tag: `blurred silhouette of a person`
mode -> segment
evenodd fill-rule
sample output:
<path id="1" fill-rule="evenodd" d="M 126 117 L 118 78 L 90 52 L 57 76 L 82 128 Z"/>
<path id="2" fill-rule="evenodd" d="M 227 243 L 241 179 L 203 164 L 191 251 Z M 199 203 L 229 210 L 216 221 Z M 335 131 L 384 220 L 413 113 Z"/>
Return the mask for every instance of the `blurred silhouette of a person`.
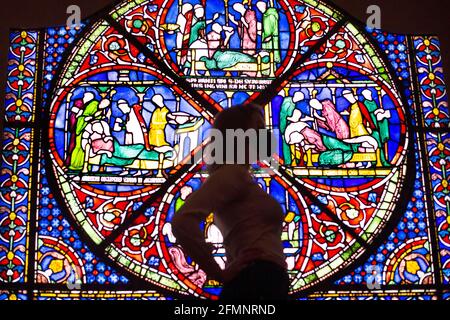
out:
<path id="1" fill-rule="evenodd" d="M 208 168 L 209 176 L 199 189 L 191 194 L 185 201 L 184 205 L 175 213 L 172 223 L 173 233 L 187 254 L 213 279 L 224 283 L 220 298 L 224 300 L 245 299 L 259 300 L 288 298 L 289 280 L 281 237 L 284 215 L 280 204 L 271 196 L 263 190 L 250 174 L 250 163 L 265 160 L 260 157 L 253 159 L 251 155 L 260 144 L 247 138 L 243 148 L 225 134 L 227 129 L 258 130 L 266 128 L 261 107 L 253 105 L 233 106 L 219 113 L 212 127 L 222 134 L 224 142 L 222 146 L 225 161 L 210 161 Z M 214 215 L 214 222 L 222 234 L 227 259 L 225 269 L 221 269 L 214 259 L 212 253 L 214 249 L 213 245 L 205 242 L 205 236 L 200 227 L 212 211 Z M 230 146 L 234 147 L 235 151 L 239 148 L 245 152 L 245 161 L 237 161 L 241 158 L 234 152 L 230 152 Z"/>

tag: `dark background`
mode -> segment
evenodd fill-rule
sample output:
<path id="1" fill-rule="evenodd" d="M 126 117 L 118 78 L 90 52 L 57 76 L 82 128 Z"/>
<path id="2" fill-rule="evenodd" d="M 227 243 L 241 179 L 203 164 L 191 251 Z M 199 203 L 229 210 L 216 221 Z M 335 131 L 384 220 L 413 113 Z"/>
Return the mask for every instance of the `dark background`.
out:
<path id="1" fill-rule="evenodd" d="M 416 34 L 429 34 L 438 35 L 441 40 L 445 77 L 450 82 L 450 32 L 449 1 L 428 0 L 331 0 L 337 5 L 358 19 L 365 22 L 368 16 L 366 12 L 368 5 L 380 5 L 382 15 L 381 20 L 383 30 L 397 33 Z M 6 4 L 3 0 L 0 12 L 0 102 L 1 114 L 3 114 L 4 104 L 4 91 L 6 84 L 7 56 L 9 41 L 8 36 L 10 28 L 35 28 L 65 24 L 68 16 L 65 11 L 69 5 L 75 4 L 81 7 L 82 19 L 89 16 L 111 4 L 111 0 L 8 0 Z"/>

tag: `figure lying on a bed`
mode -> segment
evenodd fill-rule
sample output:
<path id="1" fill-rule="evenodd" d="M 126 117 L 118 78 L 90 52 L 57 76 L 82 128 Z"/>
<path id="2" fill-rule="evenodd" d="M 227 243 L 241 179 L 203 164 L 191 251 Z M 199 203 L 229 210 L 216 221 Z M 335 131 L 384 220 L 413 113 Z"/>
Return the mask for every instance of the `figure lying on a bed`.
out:
<path id="1" fill-rule="evenodd" d="M 314 153 L 319 154 L 318 163 L 320 166 L 341 167 L 346 167 L 348 168 L 357 166 L 351 161 L 356 153 L 368 154 L 375 154 L 379 148 L 378 142 L 372 136 L 363 136 L 344 139 L 340 139 L 326 135 L 321 134 L 309 126 L 307 122 L 313 118 L 303 116 L 300 110 L 296 109 L 291 117 L 287 119 L 290 123 L 287 127 L 284 136 L 285 140 L 288 145 L 301 145 L 306 150 L 310 150 Z M 366 165 L 371 167 L 371 162 Z M 358 165 L 361 166 L 360 162 Z"/>
<path id="2" fill-rule="evenodd" d="M 142 143 L 137 143 L 122 145 L 111 134 L 110 128 L 105 120 L 94 120 L 87 125 L 82 136 L 82 147 L 85 151 L 85 164 L 82 172 L 88 172 L 88 164 L 101 166 L 108 166 L 125 167 L 130 169 L 149 170 L 158 170 L 157 176 L 161 177 L 161 170 L 174 166 L 176 161 L 179 150 L 179 145 L 171 146 L 167 143 L 163 145 L 149 147 Z M 178 130 L 184 130 L 188 132 L 192 132 L 197 131 L 199 126 L 203 123 L 203 118 L 199 117 L 183 112 L 174 112 L 167 115 L 168 123 L 174 126 Z M 193 141 L 192 150 L 198 141 Z"/>
<path id="3" fill-rule="evenodd" d="M 222 70 L 229 69 L 235 67 L 240 64 L 247 63 L 257 63 L 257 57 L 260 56 L 262 64 L 267 64 L 271 61 L 268 52 L 260 52 L 254 56 L 250 55 L 240 52 L 229 50 L 219 50 L 214 53 L 212 58 L 205 57 L 201 57 L 200 60 L 204 62 L 207 69 L 210 70 Z M 269 69 L 268 65 L 262 69 Z M 249 70 L 242 67 L 243 71 Z"/>
<path id="4" fill-rule="evenodd" d="M 203 28 L 199 33 L 199 37 L 190 44 L 190 54 L 184 67 L 192 69 L 191 75 L 198 75 L 197 70 L 213 70 L 236 71 L 241 71 L 250 76 L 255 76 L 257 71 L 266 70 L 270 69 L 270 57 L 269 53 L 265 51 L 252 55 L 228 48 L 228 44 L 231 36 L 234 32 L 233 28 L 214 23 L 210 32 L 205 37 Z M 222 38 L 222 30 L 225 34 L 225 39 Z M 200 63 L 204 63 L 203 67 Z"/>
<path id="5" fill-rule="evenodd" d="M 168 159 L 172 160 L 174 155 L 174 149 L 170 146 L 155 147 L 148 151 L 144 144 L 122 145 L 110 134 L 110 130 L 108 124 L 102 120 L 97 120 L 88 124 L 83 134 L 82 147 L 86 152 L 85 167 L 82 171 L 87 171 L 87 165 L 92 164 L 100 166 L 111 166 L 124 167 L 136 169 L 148 170 L 161 169 L 164 160 Z"/>
<path id="6" fill-rule="evenodd" d="M 171 158 L 173 154 L 173 148 L 168 146 L 158 147 L 151 150 L 147 150 L 144 145 L 139 144 L 133 145 L 120 145 L 114 137 L 113 148 L 113 152 L 110 157 L 106 154 L 102 154 L 99 165 L 101 166 L 106 165 L 111 165 L 120 167 L 124 167 L 147 170 L 153 169 L 157 169 L 162 154 L 163 159 Z"/>

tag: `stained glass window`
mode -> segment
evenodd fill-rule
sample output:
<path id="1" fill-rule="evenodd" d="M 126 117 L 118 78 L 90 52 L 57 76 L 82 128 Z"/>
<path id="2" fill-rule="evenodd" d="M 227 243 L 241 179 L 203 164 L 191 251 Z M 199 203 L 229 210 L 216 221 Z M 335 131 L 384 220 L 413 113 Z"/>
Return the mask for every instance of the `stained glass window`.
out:
<path id="1" fill-rule="evenodd" d="M 433 36 L 408 36 L 369 29 L 328 2 L 312 0 L 149 0 L 124 1 L 84 21 L 80 28 L 52 27 L 39 30 L 18 30 L 11 32 L 2 149 L 0 188 L 0 299 L 161 299 L 198 298 L 217 299 L 221 289 L 180 247 L 170 228 L 174 213 L 207 176 L 201 161 L 189 162 L 202 148 L 216 113 L 237 103 L 256 102 L 264 106 L 267 128 L 279 130 L 278 167 L 271 176 L 259 166 L 252 167 L 258 184 L 281 203 L 285 216 L 282 238 L 291 281 L 290 294 L 297 299 L 448 299 L 450 290 L 450 191 L 448 171 L 450 167 L 449 109 L 442 68 L 439 40 Z M 201 226 L 218 264 L 224 266 L 226 259 L 223 240 L 212 213 Z"/>

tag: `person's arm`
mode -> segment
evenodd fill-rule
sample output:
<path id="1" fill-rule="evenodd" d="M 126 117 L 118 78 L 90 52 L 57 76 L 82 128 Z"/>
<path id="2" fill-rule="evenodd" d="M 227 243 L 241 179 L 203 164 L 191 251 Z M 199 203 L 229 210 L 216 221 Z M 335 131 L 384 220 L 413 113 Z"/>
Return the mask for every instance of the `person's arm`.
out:
<path id="1" fill-rule="evenodd" d="M 208 25 L 212 23 L 220 17 L 220 14 L 219 13 L 215 13 L 212 19 L 210 20 L 206 20 L 206 25 Z"/>
<path id="2" fill-rule="evenodd" d="M 229 18 L 232 23 L 238 26 L 239 26 L 239 22 L 235 18 L 233 15 L 229 15 Z"/>
<path id="3" fill-rule="evenodd" d="M 373 121 L 367 108 L 363 103 L 360 102 L 358 103 L 362 114 L 365 119 L 369 125 L 370 129 L 374 130 L 376 127 Z"/>
<path id="4" fill-rule="evenodd" d="M 215 261 L 212 255 L 213 245 L 205 242 L 205 237 L 200 228 L 200 223 L 205 220 L 210 213 L 241 196 L 246 189 L 246 185 L 251 179 L 247 172 L 245 167 L 237 165 L 226 165 L 214 172 L 210 176 L 202 185 L 199 189 L 190 195 L 180 209 L 176 212 L 172 221 L 172 231 L 178 242 L 189 256 L 210 276 L 216 280 L 223 281 L 223 272 Z"/>

